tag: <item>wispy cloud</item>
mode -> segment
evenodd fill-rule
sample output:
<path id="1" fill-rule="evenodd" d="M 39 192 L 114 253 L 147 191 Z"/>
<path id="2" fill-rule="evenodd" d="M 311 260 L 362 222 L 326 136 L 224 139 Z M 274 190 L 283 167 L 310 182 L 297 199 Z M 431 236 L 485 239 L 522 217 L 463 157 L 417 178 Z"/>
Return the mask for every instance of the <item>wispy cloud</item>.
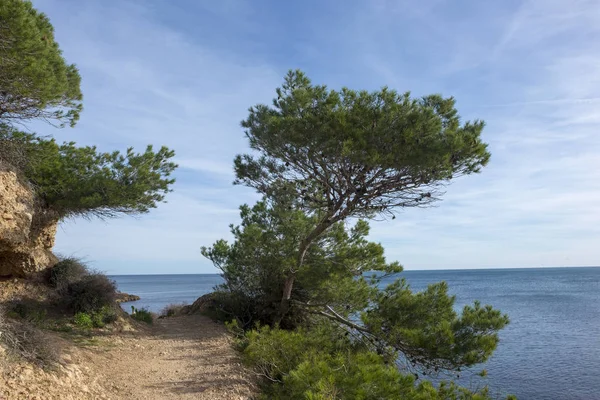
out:
<path id="1" fill-rule="evenodd" d="M 548 105 L 559 104 L 557 105 L 566 104 L 574 104 L 591 103 L 595 103 L 600 102 L 600 97 L 593 97 L 589 98 L 575 98 L 559 99 L 537 100 L 499 104 L 480 105 L 476 107 L 486 108 L 503 107 L 518 107 L 534 105 Z"/>

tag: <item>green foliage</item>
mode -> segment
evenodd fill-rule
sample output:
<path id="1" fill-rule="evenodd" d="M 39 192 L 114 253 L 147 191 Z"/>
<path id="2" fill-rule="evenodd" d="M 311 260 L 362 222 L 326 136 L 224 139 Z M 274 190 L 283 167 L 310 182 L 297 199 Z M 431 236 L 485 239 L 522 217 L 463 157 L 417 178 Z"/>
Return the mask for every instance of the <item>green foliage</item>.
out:
<path id="1" fill-rule="evenodd" d="M 345 88 L 338 91 L 314 84 L 300 71 L 289 71 L 271 106 L 261 104 L 250 108 L 248 119 L 241 121 L 251 146 L 257 155 L 238 155 L 235 160 L 236 183 L 253 187 L 269 200 L 288 205 L 290 210 L 304 211 L 310 219 L 301 229 L 302 234 L 288 239 L 295 242 L 296 251 L 285 264 L 278 315 L 272 322 L 281 323 L 291 309 L 292 291 L 297 279 L 311 264 L 306 258 L 307 251 L 335 225 L 351 218 L 372 218 L 378 215 L 395 217 L 394 213 L 400 208 L 429 206 L 441 198 L 444 186 L 457 177 L 478 172 L 488 162 L 490 155 L 480 137 L 484 126 L 483 121 L 461 122 L 454 99 L 432 94 L 418 99 L 386 88 L 374 92 L 358 91 Z"/>
<path id="2" fill-rule="evenodd" d="M 265 197 L 253 207 L 241 207 L 241 226 L 231 226 L 234 242 L 219 241 L 201 252 L 223 271 L 225 283 L 218 288 L 216 312 L 234 319 L 245 330 L 258 323 L 276 326 L 249 332 L 241 343 L 247 359 L 270 384 L 266 389 L 268 398 L 343 399 L 486 399 L 487 393 L 472 393 L 449 382 L 435 389 L 428 381 L 416 385 L 408 371 L 435 372 L 440 370 L 453 371 L 487 360 L 498 344 L 498 331 L 508 323 L 507 317 L 491 307 L 475 303 L 458 314 L 443 282 L 415 294 L 401 278 L 382 290 L 377 287 L 383 276 L 403 271 L 398 263 L 386 263 L 381 245 L 367 241 L 369 224 L 361 218 L 393 215 L 398 208 L 428 206 L 441 198 L 443 186 L 458 176 L 479 172 L 491 157 L 480 137 L 484 125 L 482 121 L 461 123 L 454 99 L 433 95 L 417 99 L 385 88 L 377 92 L 355 91 L 345 88 L 339 91 L 313 85 L 304 74 L 290 71 L 271 106 L 259 105 L 251 108 L 249 117 L 241 123 L 257 156 L 242 155 L 235 158 L 236 183 L 251 186 Z M 365 273 L 377 272 L 369 279 Z"/>
<path id="3" fill-rule="evenodd" d="M 73 319 L 76 326 L 83 329 L 99 328 L 103 328 L 107 324 L 113 322 L 117 319 L 117 315 L 113 307 L 105 306 L 100 309 L 96 311 L 92 312 L 80 312 L 76 313 Z"/>
<path id="4" fill-rule="evenodd" d="M 265 389 L 273 398 L 383 398 L 421 398 L 422 393 L 435 393 L 426 398 L 461 399 L 479 398 L 469 393 L 461 398 L 462 389 L 452 384 L 435 389 L 426 383 L 416 386 L 404 375 L 410 370 L 425 374 L 435 374 L 439 371 L 458 371 L 462 368 L 486 361 L 498 345 L 498 333 L 508 322 L 508 318 L 490 306 L 483 306 L 478 303 L 465 307 L 461 314 L 454 311 L 454 297 L 449 295 L 444 281 L 421 292 L 413 292 L 405 281 L 399 278 L 382 290 L 377 288 L 382 278 L 400 272 L 403 268 L 397 263 L 386 263 L 381 245 L 368 241 L 369 226 L 366 221 L 358 220 L 353 224 L 335 223 L 314 241 L 305 254 L 302 269 L 296 272 L 296 281 L 291 293 L 291 307 L 278 326 L 287 330 L 264 328 L 250 332 L 240 344 L 249 361 L 268 382 L 279 382 L 274 387 Z M 221 319 L 234 319 L 240 328 L 247 330 L 258 324 L 269 324 L 279 312 L 278 303 L 287 272 L 298 256 L 298 241 L 317 218 L 282 202 L 264 199 L 253 207 L 241 206 L 241 225 L 232 227 L 233 242 L 218 241 L 212 247 L 201 250 L 222 271 L 225 283 L 219 286 L 213 298 L 216 316 Z M 397 362 L 400 369 L 385 364 Z M 379 389 L 387 394 L 378 397 Z"/>
<path id="5" fill-rule="evenodd" d="M 10 146 L 2 146 L 5 150 L 0 149 L 0 158 L 20 170 L 28 181 L 32 184 L 40 198 L 45 213 L 60 218 L 79 216 L 113 217 L 122 214 L 133 214 L 146 213 L 164 199 L 174 181 L 170 176 L 177 165 L 171 162 L 174 152 L 165 147 L 156 152 L 149 145 L 144 153 L 135 153 L 131 147 L 123 154 L 117 151 L 110 153 L 98 152 L 95 146 L 77 147 L 74 142 L 59 144 L 53 139 L 42 138 L 32 134 L 20 132 L 5 125 L 0 125 L 0 145 L 7 142 Z"/>
<path id="6" fill-rule="evenodd" d="M 300 71 L 290 71 L 271 106 L 259 105 L 250 108 L 250 115 L 242 123 L 252 148 L 261 154 L 257 157 L 249 155 L 238 156 L 235 161 L 237 181 L 270 196 L 281 196 L 282 191 L 292 192 L 303 209 L 324 212 L 332 222 L 351 216 L 359 217 L 392 212 L 397 207 L 427 206 L 441 195 L 440 186 L 459 176 L 478 172 L 488 162 L 490 155 L 480 137 L 484 125 L 482 121 L 461 123 L 453 98 L 431 95 L 415 99 L 408 93 L 401 94 L 387 88 L 375 92 L 359 91 L 344 88 L 338 91 L 314 84 Z"/>
<path id="7" fill-rule="evenodd" d="M 117 321 L 118 317 L 118 315 L 115 309 L 116 306 L 104 306 L 99 312 L 95 314 L 98 317 L 98 321 L 102 321 L 97 323 L 98 328 L 103 326 L 103 325 L 112 323 Z"/>
<path id="8" fill-rule="evenodd" d="M 372 306 L 362 313 L 362 320 L 366 328 L 372 332 L 379 332 L 379 339 L 403 352 L 412 364 L 420 363 L 426 370 L 451 369 L 469 366 L 486 361 L 495 349 L 499 340 L 498 333 L 509 321 L 507 316 L 489 306 L 482 307 L 478 301 L 472 306 L 465 306 L 460 317 L 454 310 L 454 297 L 447 294 L 447 284 L 443 282 L 429 286 L 425 291 L 413 294 L 405 280 L 397 280 L 378 293 L 372 301 Z"/>
<path id="9" fill-rule="evenodd" d="M 16 0 L 3 0 L 0 4 L 0 89 L 0 122 L 16 123 L 36 119 L 40 119 L 63 126 L 67 124 L 74 126 L 82 109 L 80 84 L 81 78 L 75 65 L 66 62 L 58 45 L 54 39 L 54 30 L 48 18 L 34 9 L 30 1 Z"/>
<path id="10" fill-rule="evenodd" d="M 225 283 L 217 288 L 216 300 L 218 316 L 226 321 L 236 317 L 244 328 L 252 327 L 255 322 L 270 323 L 278 312 L 286 272 L 296 261 L 298 243 L 315 222 L 315 217 L 307 216 L 304 212 L 291 209 L 289 204 L 263 201 L 251 207 L 241 206 L 241 226 L 232 226 L 234 241 L 231 245 L 221 239 L 211 247 L 202 249 L 203 255 L 210 259 L 223 273 Z M 368 271 L 379 271 L 387 274 L 402 271 L 397 263 L 386 264 L 383 255 L 383 249 L 380 245 L 365 240 L 370 228 L 365 221 L 359 221 L 347 231 L 342 223 L 335 224 L 306 252 L 304 269 L 299 272 L 291 299 L 303 303 L 328 304 L 350 310 L 363 309 L 367 305 L 373 289 L 362 275 Z M 292 327 L 306 319 L 306 310 L 297 306 L 280 322 L 281 326 Z"/>
<path id="11" fill-rule="evenodd" d="M 132 311 L 133 311 L 131 315 L 132 318 L 138 321 L 144 322 L 148 324 L 153 324 L 154 320 L 154 314 L 149 311 L 145 308 L 139 309 L 132 307 Z"/>
<path id="12" fill-rule="evenodd" d="M 116 298 L 116 288 L 115 283 L 103 274 L 94 273 L 84 277 L 80 280 L 72 283 L 67 287 L 66 294 L 66 300 L 69 307 L 75 312 L 93 313 L 101 310 L 106 307 L 110 307 L 114 306 Z"/>
<path id="13" fill-rule="evenodd" d="M 369 227 L 367 222 L 359 220 L 352 227 L 338 222 L 319 237 L 306 252 L 303 268 L 296 273 L 296 282 L 291 294 L 292 307 L 281 321 L 280 327 L 287 328 L 309 325 L 325 318 L 357 331 L 371 342 L 373 350 L 390 349 L 400 352 L 407 362 L 424 371 L 455 370 L 487 360 L 498 344 L 498 331 L 508 323 L 508 318 L 490 306 L 483 307 L 479 303 L 466 307 L 460 315 L 454 311 L 454 297 L 447 294 L 447 286 L 444 282 L 430 286 L 426 291 L 414 293 L 403 279 L 398 279 L 383 290 L 376 288 L 382 277 L 403 270 L 398 263 L 386 263 L 381 245 L 367 241 Z M 251 208 L 246 206 L 241 207 L 241 225 L 232 227 L 233 242 L 218 241 L 210 248 L 203 248 L 203 254 L 222 270 L 225 283 L 217 287 L 216 301 L 217 316 L 227 320 L 236 319 L 242 328 L 249 329 L 257 323 L 268 324 L 279 311 L 278 306 L 286 272 L 295 261 L 298 241 L 315 218 L 276 202 L 261 201 Z M 372 279 L 364 276 L 378 271 L 378 276 Z"/>
<path id="14" fill-rule="evenodd" d="M 53 267 L 48 270 L 48 283 L 60 293 L 66 293 L 68 286 L 83 279 L 89 272 L 87 266 L 79 259 L 72 257 L 66 257 L 68 258 L 63 258 Z"/>
<path id="15" fill-rule="evenodd" d="M 368 350 L 359 343 L 354 342 L 332 326 L 322 325 L 311 330 L 301 329 L 294 331 L 289 331 L 265 327 L 247 332 L 244 341 L 244 358 L 264 380 L 264 397 L 270 399 L 335 399 L 339 400 L 372 399 L 398 399 L 481 400 L 488 399 L 487 388 L 475 393 L 449 382 L 442 382 L 438 389 L 426 381 L 417 384 L 412 374 L 404 374 L 384 357 Z"/>
<path id="16" fill-rule="evenodd" d="M 77 313 L 76 313 L 73 320 L 76 326 L 83 329 L 90 329 L 94 327 L 94 322 L 91 315 L 87 313 L 83 312 L 79 312 Z"/>
<path id="17" fill-rule="evenodd" d="M 32 310 L 28 307 L 26 303 L 21 302 L 17 302 L 12 305 L 12 306 L 10 310 L 11 314 L 12 315 L 18 318 L 22 318 L 23 319 L 27 318 L 31 311 Z"/>
<path id="18" fill-rule="evenodd" d="M 104 306 L 100 309 L 90 314 L 91 319 L 94 327 L 99 328 L 103 328 L 107 324 L 117 321 L 117 314 L 115 310 L 115 306 Z"/>

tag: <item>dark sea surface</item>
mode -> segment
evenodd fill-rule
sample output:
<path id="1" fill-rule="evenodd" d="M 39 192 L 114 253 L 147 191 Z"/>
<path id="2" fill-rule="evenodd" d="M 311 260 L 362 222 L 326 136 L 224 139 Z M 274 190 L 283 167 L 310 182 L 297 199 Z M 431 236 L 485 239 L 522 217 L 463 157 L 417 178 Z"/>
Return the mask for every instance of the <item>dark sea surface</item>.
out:
<path id="1" fill-rule="evenodd" d="M 407 271 L 402 273 L 414 290 L 422 290 L 429 284 L 444 280 L 448 282 L 450 292 L 456 296 L 457 309 L 478 299 L 485 304 L 490 304 L 508 314 L 512 323 L 500 333 L 501 341 L 492 358 L 485 364 L 461 374 L 460 383 L 472 389 L 487 383 L 493 395 L 514 394 L 520 399 L 541 399 L 600 400 L 600 267 L 588 268 L 501 269 L 493 270 Z M 138 308 L 146 307 L 153 311 L 160 311 L 165 305 L 173 303 L 190 303 L 203 294 L 209 293 L 222 279 L 217 275 L 138 275 L 134 276 L 113 276 L 121 291 L 141 296 L 141 301 L 122 305 L 127 311 L 132 304 Z M 488 371 L 488 376 L 484 381 L 474 374 L 484 368 Z"/>

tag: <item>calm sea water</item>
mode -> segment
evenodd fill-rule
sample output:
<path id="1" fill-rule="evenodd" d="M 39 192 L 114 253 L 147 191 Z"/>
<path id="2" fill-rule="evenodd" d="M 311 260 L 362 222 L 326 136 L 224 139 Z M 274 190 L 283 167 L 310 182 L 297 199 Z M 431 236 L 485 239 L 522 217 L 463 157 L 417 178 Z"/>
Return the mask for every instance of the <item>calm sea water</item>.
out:
<path id="1" fill-rule="evenodd" d="M 548 399 L 591 400 L 600 399 L 600 268 L 511 269 L 491 270 L 412 271 L 402 272 L 414 290 L 422 290 L 429 284 L 444 280 L 448 282 L 451 293 L 456 295 L 458 307 L 479 300 L 500 309 L 511 317 L 511 324 L 501 332 L 501 342 L 493 357 L 485 364 L 469 372 L 463 372 L 459 383 L 472 388 L 487 383 L 495 394 L 513 393 L 520 399 Z M 113 276 L 120 290 L 141 296 L 140 302 L 124 304 L 125 310 L 132 304 L 158 312 L 169 303 L 190 303 L 203 294 L 209 293 L 222 279 L 217 275 L 147 275 L 143 276 Z M 484 367 L 488 372 L 488 377 L 483 381 L 473 374 Z"/>

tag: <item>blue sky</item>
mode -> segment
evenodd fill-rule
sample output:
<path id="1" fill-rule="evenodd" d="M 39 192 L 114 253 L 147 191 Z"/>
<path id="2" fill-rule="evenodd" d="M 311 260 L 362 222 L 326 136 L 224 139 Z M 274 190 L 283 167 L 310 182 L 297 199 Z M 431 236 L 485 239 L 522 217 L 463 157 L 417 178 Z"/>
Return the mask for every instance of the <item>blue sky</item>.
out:
<path id="1" fill-rule="evenodd" d="M 77 128 L 60 130 L 36 124 L 38 133 L 97 146 L 102 150 L 123 149 L 130 145 L 142 150 L 147 143 L 175 148 L 180 166 L 174 191 L 160 207 L 146 216 L 102 221 L 71 220 L 61 224 L 55 249 L 62 254 L 85 257 L 97 268 L 113 274 L 142 273 L 211 273 L 217 271 L 200 254 L 200 247 L 229 236 L 228 224 L 238 221 L 238 205 L 258 199 L 250 189 L 233 185 L 232 158 L 248 148 L 239 124 L 252 104 L 269 102 L 287 69 L 301 68 L 317 83 L 336 88 L 377 89 L 385 85 L 417 95 L 436 93 L 455 96 L 463 119 L 483 119 L 488 123 L 483 135 L 489 144 L 493 159 L 481 175 L 465 177 L 449 186 L 444 200 L 434 209 L 407 209 L 393 221 L 373 222 L 371 238 L 384 244 L 388 259 L 399 261 L 408 269 L 481 268 L 600 265 L 600 35 L 600 5 L 596 0 L 452 1 L 308 1 L 298 2 L 223 0 L 219 1 L 113 0 L 34 0 L 34 5 L 49 15 L 66 58 L 79 66 L 82 75 L 85 109 Z"/>

